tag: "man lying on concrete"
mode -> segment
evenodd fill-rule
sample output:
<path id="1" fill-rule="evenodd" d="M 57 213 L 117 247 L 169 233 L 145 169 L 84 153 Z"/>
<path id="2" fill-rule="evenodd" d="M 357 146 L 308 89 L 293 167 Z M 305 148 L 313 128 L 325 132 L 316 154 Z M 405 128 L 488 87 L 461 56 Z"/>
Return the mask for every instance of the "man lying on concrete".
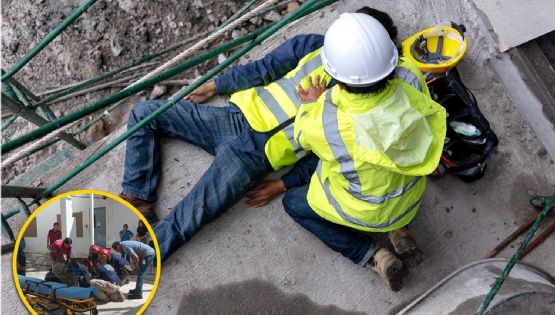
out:
<path id="1" fill-rule="evenodd" d="M 324 35 L 308 34 L 291 38 L 259 60 L 232 68 L 225 74 L 203 85 L 186 97 L 186 101 L 181 101 L 134 134 L 127 141 L 122 197 L 138 208 L 147 218 L 154 219 L 154 213 L 151 204 L 156 201 L 156 191 L 160 178 L 160 157 L 158 137 L 176 138 L 198 146 L 215 157 L 212 164 L 183 200 L 161 221 L 154 227 L 163 260 L 185 243 L 205 224 L 236 203 L 250 189 L 270 172 L 295 164 L 307 154 L 293 139 L 293 120 L 302 101 L 294 88 L 299 84 L 306 88 L 309 76 L 321 75 L 331 87 L 334 83 L 325 73 L 320 56 L 320 49 L 324 43 Z M 284 185 L 262 185 L 256 188 L 249 201 L 249 205 L 262 205 L 278 193 L 297 185 L 303 169 L 299 167 L 283 179 Z M 165 100 L 141 102 L 135 106 L 129 116 L 128 128 L 132 126 L 157 109 Z M 199 105 L 215 95 L 231 95 L 229 106 L 221 107 Z"/>
<path id="2" fill-rule="evenodd" d="M 142 289 L 145 276 L 149 266 L 153 263 L 155 256 L 155 250 L 148 245 L 137 241 L 129 240 L 130 241 L 114 242 L 112 248 L 118 252 L 129 256 L 131 260 L 131 264 L 136 271 L 138 275 L 135 289 L 129 291 L 128 299 L 142 299 Z"/>
<path id="3" fill-rule="evenodd" d="M 416 215 L 426 187 L 426 176 L 435 170 L 441 156 L 446 130 L 446 113 L 444 108 L 431 99 L 422 74 L 415 64 L 403 58 L 399 61 L 398 52 L 387 31 L 376 19 L 362 13 L 345 13 L 328 28 L 321 56 L 326 70 L 339 84 L 329 89 L 317 76 L 307 89 L 299 87 L 299 94 L 304 101 L 295 120 L 295 138 L 304 149 L 312 151 L 319 159 L 316 171 L 308 184 L 288 190 L 283 200 L 284 207 L 292 218 L 319 238 L 329 247 L 362 266 L 369 264 L 393 291 L 399 291 L 405 283 L 407 270 L 400 259 L 386 249 L 378 246 L 370 235 L 357 232 L 389 232 L 389 238 L 399 256 L 408 258 L 422 255 L 405 227 Z M 357 42 L 360 48 L 356 51 L 343 49 Z"/>
<path id="4" fill-rule="evenodd" d="M 62 283 L 71 286 L 77 286 L 78 280 L 73 273 L 69 265 L 71 258 L 72 241 L 71 238 L 66 238 L 64 239 L 59 239 L 50 244 L 50 255 L 52 262 L 52 272 L 57 279 Z"/>
<path id="5" fill-rule="evenodd" d="M 101 249 L 98 258 L 95 263 L 96 277 L 95 279 L 90 280 L 90 285 L 99 289 L 96 298 L 101 302 L 121 302 L 125 300 L 125 296 L 121 290 L 121 282 L 113 266 L 111 266 L 108 262 L 110 255 L 110 251 L 107 249 Z"/>

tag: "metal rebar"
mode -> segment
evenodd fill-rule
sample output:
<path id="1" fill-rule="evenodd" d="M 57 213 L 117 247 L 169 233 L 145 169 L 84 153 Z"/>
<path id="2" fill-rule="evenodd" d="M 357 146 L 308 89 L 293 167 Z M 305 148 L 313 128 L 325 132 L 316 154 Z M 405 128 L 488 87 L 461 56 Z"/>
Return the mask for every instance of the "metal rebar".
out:
<path id="1" fill-rule="evenodd" d="M 258 36 L 250 43 L 240 49 L 229 57 L 222 63 L 213 68 L 199 79 L 190 85 L 182 89 L 156 110 L 144 118 L 113 141 L 100 149 L 92 155 L 85 161 L 47 189 L 43 194 L 45 195 L 50 194 L 63 185 L 125 140 L 137 131 L 175 104 L 184 97 L 241 57 L 281 28 L 293 21 L 309 13 L 317 10 L 335 2 L 339 0 L 307 0 L 300 8 L 288 14 L 286 17 L 272 25 Z M 40 201 L 39 197 L 33 201 Z"/>
<path id="2" fill-rule="evenodd" d="M 11 115 L 6 121 L 1 123 L 0 126 L 0 131 L 2 131 L 6 129 L 9 126 L 16 120 L 18 116 L 16 115 Z"/>
<path id="3" fill-rule="evenodd" d="M 136 73 L 130 76 L 117 79 L 100 84 L 89 88 L 83 89 L 75 89 L 76 92 L 67 94 L 63 93 L 65 95 L 59 95 L 59 98 L 51 100 L 49 104 L 53 104 L 54 103 L 59 102 L 75 97 L 107 88 L 112 87 L 117 84 L 125 82 L 134 79 L 145 74 L 142 73 Z M 68 89 L 68 91 L 71 90 L 73 91 L 73 89 Z M 45 104 L 42 101 L 41 104 Z"/>
<path id="4" fill-rule="evenodd" d="M 46 105 L 42 105 L 35 107 L 32 106 L 31 101 L 27 95 L 27 94 L 22 91 L 18 86 L 14 85 L 12 85 L 12 87 L 16 95 L 18 100 L 25 105 L 25 107 L 33 109 L 37 108 L 37 113 L 42 117 L 49 121 L 55 120 L 57 118 L 53 111 L 47 106 Z"/>
<path id="5" fill-rule="evenodd" d="M 86 0 L 78 7 L 47 35 L 33 48 L 22 58 L 15 64 L 11 68 L 7 70 L 5 74 L 1 76 L 1 81 L 3 82 L 12 76 L 25 66 L 28 62 L 51 42 L 75 20 L 98 0 Z"/>
<path id="6" fill-rule="evenodd" d="M 43 193 L 47 189 L 43 188 L 29 187 L 21 186 L 1 185 L 1 198 L 35 198 Z"/>
<path id="7" fill-rule="evenodd" d="M 43 126 L 50 124 L 47 120 L 37 114 L 32 110 L 26 107 L 22 104 L 16 102 L 8 96 L 2 92 L 2 106 L 7 110 L 36 125 L 39 126 L 39 130 Z M 86 146 L 82 143 L 66 133 L 64 133 L 59 135 L 60 138 L 72 145 L 80 150 L 86 149 Z"/>
<path id="8" fill-rule="evenodd" d="M 72 89 L 76 87 L 83 88 L 97 82 L 117 74 L 121 74 L 141 69 L 157 64 L 154 62 L 143 64 L 139 64 L 135 66 L 132 66 L 133 63 L 137 62 L 137 60 L 124 65 L 119 68 L 105 72 L 95 77 L 84 80 L 59 87 L 51 88 L 52 89 L 36 94 L 39 96 L 45 98 L 39 103 L 48 102 L 47 98 L 51 95 L 58 92 L 67 90 Z M 67 92 L 73 92 L 73 90 Z"/>
<path id="9" fill-rule="evenodd" d="M 54 121 L 47 123 L 40 127 L 7 143 L 1 145 L 0 151 L 5 154 L 29 142 L 39 138 L 53 131 L 74 121 L 85 117 L 114 103 L 145 89 L 149 88 L 160 82 L 172 77 L 201 63 L 224 52 L 226 52 L 238 46 L 251 40 L 267 28 L 262 28 L 241 38 L 223 44 L 164 72 L 133 87 L 123 90 L 91 104 L 75 112 L 66 115 Z"/>
<path id="10" fill-rule="evenodd" d="M 492 285 L 490 290 L 483 300 L 475 314 L 480 315 L 484 314 L 489 305 L 501 287 L 503 283 L 508 277 L 510 272 L 514 266 L 532 238 L 551 209 L 555 202 L 555 195 L 547 197 L 534 197 L 537 199 L 543 199 L 545 202 L 545 206 L 537 218 L 520 243 L 514 255 L 512 256 L 502 272 Z"/>
<path id="11" fill-rule="evenodd" d="M 534 249 L 541 244 L 554 232 L 555 232 L 555 222 L 554 222 L 545 230 L 534 239 L 526 248 L 521 254 L 519 258 L 520 259 L 522 259 L 527 255 Z"/>

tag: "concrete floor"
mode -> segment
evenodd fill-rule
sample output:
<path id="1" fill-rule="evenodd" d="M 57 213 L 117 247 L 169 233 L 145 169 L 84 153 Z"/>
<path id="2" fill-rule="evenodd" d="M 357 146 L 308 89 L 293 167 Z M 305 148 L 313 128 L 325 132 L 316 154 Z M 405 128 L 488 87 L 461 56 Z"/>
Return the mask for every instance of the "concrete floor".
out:
<path id="1" fill-rule="evenodd" d="M 261 313 L 284 314 L 334 314 L 343 313 L 386 314 L 400 308 L 457 268 L 481 258 L 534 212 L 528 204 L 528 194 L 553 194 L 555 190 L 555 164 L 520 111 L 523 105 L 516 106 L 509 90 L 495 70 L 500 65 L 496 57 L 495 43 L 486 31 L 487 27 L 470 2 L 412 0 L 408 1 L 340 1 L 332 10 L 326 10 L 281 31 L 264 45 L 252 52 L 249 58 L 257 58 L 283 40 L 299 33 L 314 32 L 323 33 L 340 12 L 351 11 L 363 5 L 369 5 L 389 12 L 398 26 L 401 38 L 437 23 L 451 20 L 464 23 L 468 28 L 469 45 L 468 54 L 458 67 L 463 79 L 475 94 L 481 109 L 500 139 L 500 145 L 491 156 L 486 177 L 474 183 L 465 183 L 452 176 L 430 180 L 421 210 L 410 226 L 426 255 L 425 263 L 411 271 L 409 284 L 400 293 L 393 293 L 383 287 L 379 278 L 369 270 L 360 268 L 329 249 L 285 214 L 279 198 L 262 208 L 248 208 L 242 201 L 208 225 L 187 244 L 166 261 L 163 266 L 158 290 L 147 314 L 220 314 Z M 164 140 L 163 145 L 163 175 L 156 210 L 164 215 L 186 194 L 210 164 L 211 157 L 196 147 L 173 140 Z M 123 168 L 124 145 L 120 146 L 64 186 L 59 193 L 75 189 L 93 188 L 119 194 Z M 550 237 L 524 260 L 555 275 L 555 238 Z M 99 146 L 115 138 L 120 131 L 86 150 L 84 154 L 39 179 L 43 186 L 48 186 L 97 150 Z M 22 312 L 22 305 L 13 302 L 14 291 L 10 273 L 3 272 L 2 276 L 3 312 Z M 2 268 L 9 268 L 9 255 L 2 255 Z M 509 247 L 499 255 L 508 258 L 515 250 Z M 504 62 L 510 62 L 505 55 L 497 55 Z"/>

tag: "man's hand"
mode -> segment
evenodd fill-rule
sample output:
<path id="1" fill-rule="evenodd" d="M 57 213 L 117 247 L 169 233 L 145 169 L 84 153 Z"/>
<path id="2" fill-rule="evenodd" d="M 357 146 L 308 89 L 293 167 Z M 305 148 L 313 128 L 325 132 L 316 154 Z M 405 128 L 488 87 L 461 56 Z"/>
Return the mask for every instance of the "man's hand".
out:
<path id="1" fill-rule="evenodd" d="M 266 204 L 272 200 L 280 194 L 286 191 L 286 189 L 282 180 L 271 180 L 267 181 L 263 181 L 256 185 L 247 195 L 247 199 L 246 204 L 252 207 L 260 207 Z"/>
<path id="2" fill-rule="evenodd" d="M 203 103 L 207 100 L 209 99 L 216 94 L 216 86 L 215 81 L 212 80 L 205 83 L 196 89 L 184 98 L 186 99 L 184 100 L 190 101 L 196 103 Z"/>
<path id="3" fill-rule="evenodd" d="M 315 83 L 314 85 L 311 75 L 308 79 L 309 84 L 306 91 L 303 89 L 300 84 L 297 87 L 297 92 L 299 96 L 303 102 L 313 102 L 317 100 L 324 92 L 327 89 L 325 80 L 321 80 L 320 75 L 317 75 L 315 79 Z"/>

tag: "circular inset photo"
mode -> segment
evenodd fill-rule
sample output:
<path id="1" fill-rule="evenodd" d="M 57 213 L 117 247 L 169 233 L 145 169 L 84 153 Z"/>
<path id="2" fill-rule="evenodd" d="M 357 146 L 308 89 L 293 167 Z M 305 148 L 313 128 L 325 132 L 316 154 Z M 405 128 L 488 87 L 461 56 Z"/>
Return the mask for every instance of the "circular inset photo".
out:
<path id="1" fill-rule="evenodd" d="M 16 241 L 13 260 L 13 275 L 18 292 L 29 311 L 34 314 L 72 314 L 76 313 L 105 314 L 142 314 L 154 296 L 160 276 L 160 254 L 155 234 L 145 218 L 129 203 L 113 194 L 94 190 L 81 190 L 65 193 L 51 199 L 34 211 L 25 223 Z"/>

